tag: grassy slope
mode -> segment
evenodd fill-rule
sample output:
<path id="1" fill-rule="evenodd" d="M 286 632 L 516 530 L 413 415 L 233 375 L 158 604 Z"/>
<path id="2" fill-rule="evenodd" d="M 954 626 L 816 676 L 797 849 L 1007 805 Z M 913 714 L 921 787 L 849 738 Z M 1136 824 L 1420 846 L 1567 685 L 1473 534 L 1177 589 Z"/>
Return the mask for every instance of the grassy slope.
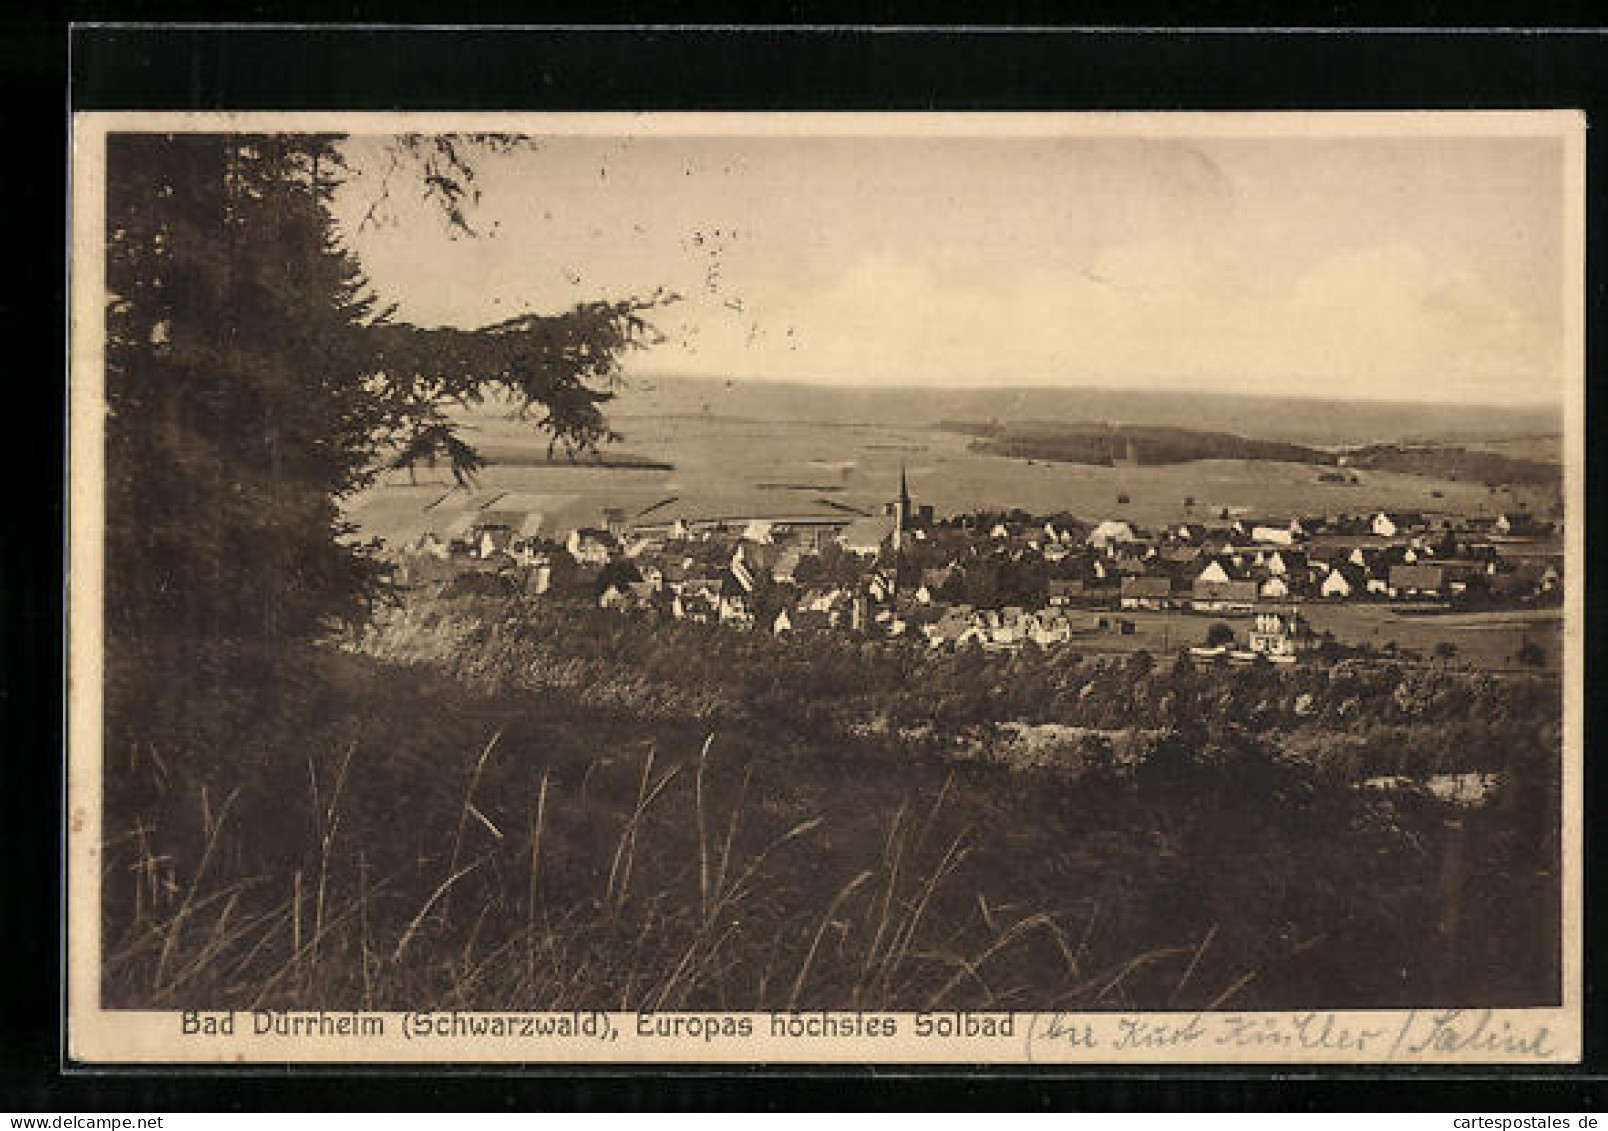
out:
<path id="1" fill-rule="evenodd" d="M 1509 876 L 1513 814 L 1474 814 L 1456 828 L 1427 800 L 1363 806 L 1349 788 L 1311 796 L 1303 777 L 1272 779 L 1280 794 L 1208 776 L 1136 790 L 935 761 L 882 741 L 739 709 L 706 681 L 666 678 L 561 637 L 511 637 L 473 605 L 421 604 L 383 625 L 364 652 L 203 649 L 174 641 L 111 657 L 107 757 L 106 990 L 108 1005 L 621 1008 L 876 1007 L 1268 1007 L 1424 1004 L 1460 996 L 1495 1003 L 1544 1000 L 1554 982 L 1547 880 Z"/>

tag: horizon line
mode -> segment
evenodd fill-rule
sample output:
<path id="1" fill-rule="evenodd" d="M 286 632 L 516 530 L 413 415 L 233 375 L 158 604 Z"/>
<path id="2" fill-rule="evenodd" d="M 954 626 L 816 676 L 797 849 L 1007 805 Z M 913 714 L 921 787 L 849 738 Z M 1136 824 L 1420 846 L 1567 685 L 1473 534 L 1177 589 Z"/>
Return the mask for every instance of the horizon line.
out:
<path id="1" fill-rule="evenodd" d="M 1563 396 L 1550 400 L 1525 401 L 1431 400 L 1362 396 L 1326 396 L 1297 393 L 1244 392 L 1167 386 L 1140 388 L 1107 385 L 1065 384 L 932 385 L 900 382 L 868 384 L 818 379 L 643 370 L 639 372 L 622 374 L 622 381 L 628 382 L 632 379 L 662 379 L 717 383 L 738 383 L 755 386 L 771 385 L 856 391 L 942 393 L 1074 392 L 1217 397 L 1226 399 L 1287 401 L 1336 404 L 1407 405 L 1427 407 L 1499 410 L 1544 410 L 1564 412 L 1568 406 Z"/>

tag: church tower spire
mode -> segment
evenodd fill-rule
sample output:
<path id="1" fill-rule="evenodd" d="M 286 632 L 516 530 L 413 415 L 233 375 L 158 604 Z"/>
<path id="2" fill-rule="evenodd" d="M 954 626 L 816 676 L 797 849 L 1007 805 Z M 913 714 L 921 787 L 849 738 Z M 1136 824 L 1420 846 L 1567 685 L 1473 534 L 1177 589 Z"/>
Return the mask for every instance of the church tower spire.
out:
<path id="1" fill-rule="evenodd" d="M 908 489 L 905 463 L 901 459 L 899 494 L 893 508 L 895 520 L 893 535 L 893 546 L 896 553 L 902 549 L 905 535 L 910 523 L 911 513 L 911 500 Z"/>

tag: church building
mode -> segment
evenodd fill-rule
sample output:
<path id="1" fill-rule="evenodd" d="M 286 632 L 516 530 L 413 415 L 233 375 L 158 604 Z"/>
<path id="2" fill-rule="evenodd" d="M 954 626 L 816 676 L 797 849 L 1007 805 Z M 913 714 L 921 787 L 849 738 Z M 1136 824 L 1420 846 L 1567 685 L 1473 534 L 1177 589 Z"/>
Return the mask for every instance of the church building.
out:
<path id="1" fill-rule="evenodd" d="M 902 551 L 915 530 L 925 528 L 931 524 L 934 512 L 932 505 L 925 505 L 919 508 L 914 507 L 909 491 L 905 466 L 901 462 L 898 498 L 884 504 L 884 515 L 893 518 L 891 540 L 894 553 Z"/>

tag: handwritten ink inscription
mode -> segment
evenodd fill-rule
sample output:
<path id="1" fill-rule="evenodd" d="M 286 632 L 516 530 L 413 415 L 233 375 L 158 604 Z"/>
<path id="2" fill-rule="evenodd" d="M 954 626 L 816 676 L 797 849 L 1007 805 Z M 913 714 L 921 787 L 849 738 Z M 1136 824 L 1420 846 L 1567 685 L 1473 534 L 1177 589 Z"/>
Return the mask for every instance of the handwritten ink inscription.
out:
<path id="1" fill-rule="evenodd" d="M 1027 1060 L 1155 1059 L 1195 1060 L 1252 1059 L 1289 1060 L 1329 1058 L 1356 1061 L 1444 1060 L 1457 1058 L 1543 1061 L 1557 1056 L 1552 1036 L 1547 1026 L 1501 1016 L 1494 1009 L 1415 1011 L 1360 1021 L 1329 1010 L 1281 1014 L 1194 1014 L 1184 1018 L 1137 1015 L 1086 1015 L 1059 1013 L 1036 1018 L 1027 1031 Z"/>

